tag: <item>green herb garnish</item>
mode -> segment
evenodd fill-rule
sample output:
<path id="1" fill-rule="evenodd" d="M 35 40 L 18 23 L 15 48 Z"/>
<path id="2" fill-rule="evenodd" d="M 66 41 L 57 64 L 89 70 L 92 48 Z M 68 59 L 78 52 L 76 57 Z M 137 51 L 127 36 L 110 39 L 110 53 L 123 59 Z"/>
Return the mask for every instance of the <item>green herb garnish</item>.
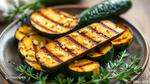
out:
<path id="1" fill-rule="evenodd" d="M 125 83 L 129 81 L 130 81 L 132 76 L 137 74 L 141 71 L 141 67 L 139 65 L 138 67 L 139 59 L 138 60 L 137 56 L 133 56 L 129 55 L 126 51 L 124 51 L 120 53 L 117 59 L 113 61 L 109 61 L 109 62 L 106 67 L 106 68 L 101 67 L 100 72 L 100 74 L 95 76 L 94 74 L 91 79 L 92 80 L 87 80 L 83 77 L 78 77 L 78 79 L 73 78 L 58 76 L 56 76 L 52 82 L 52 83 L 57 84 L 74 84 L 72 83 L 79 84 L 107 84 L 111 82 L 109 81 L 115 80 L 119 81 L 121 83 Z M 38 81 L 42 81 L 43 84 L 46 83 L 46 82 L 48 75 L 44 75 L 44 73 L 42 71 L 35 74 L 34 73 L 35 70 L 32 68 L 26 66 L 20 65 L 17 67 L 17 71 L 24 74 L 28 80 L 31 78 L 36 80 Z M 132 57 L 130 58 L 130 62 L 128 63 L 125 62 L 125 60 L 127 56 L 128 56 Z"/>
<path id="2" fill-rule="evenodd" d="M 48 77 L 47 73 L 46 75 L 45 72 L 41 71 L 39 72 L 34 69 L 31 67 L 26 65 L 22 65 L 20 64 L 16 69 L 16 71 L 24 75 L 26 77 L 22 80 L 29 81 L 31 79 L 37 80 L 36 81 L 36 83 L 39 84 L 46 84 L 46 81 Z"/>
<path id="3" fill-rule="evenodd" d="M 14 7 L 16 8 L 14 10 L 10 10 L 10 11 L 6 13 L 5 18 L 6 16 L 6 20 L 11 21 L 17 18 L 19 19 L 23 19 L 31 13 L 31 12 L 36 10 L 42 7 L 43 7 L 43 5 L 41 1 L 43 0 L 36 0 L 33 2 L 29 3 L 18 6 L 15 5 Z"/>

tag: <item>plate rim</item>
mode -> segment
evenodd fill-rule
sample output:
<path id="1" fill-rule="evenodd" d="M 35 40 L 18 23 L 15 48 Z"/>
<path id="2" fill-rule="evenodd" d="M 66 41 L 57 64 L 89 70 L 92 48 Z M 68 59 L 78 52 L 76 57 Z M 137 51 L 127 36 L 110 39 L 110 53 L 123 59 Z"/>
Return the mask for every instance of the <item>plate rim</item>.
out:
<path id="1" fill-rule="evenodd" d="M 136 26 L 131 24 L 131 22 L 127 20 L 127 19 L 120 16 L 118 17 L 121 18 L 122 18 L 126 23 L 127 21 L 130 26 L 134 27 L 134 28 L 139 34 L 142 38 L 145 43 L 144 42 L 146 50 L 145 53 L 146 51 L 146 56 L 145 61 L 141 68 L 142 68 L 142 71 L 140 72 L 131 79 L 128 83 L 130 84 L 134 82 L 136 80 L 142 75 L 146 68 L 150 57 L 149 56 L 149 47 L 148 42 L 144 36 L 144 35 L 139 28 L 139 27 Z M 52 6 L 50 7 L 58 9 L 61 8 L 66 8 L 69 9 L 67 8 L 73 9 L 71 8 L 76 9 L 87 8 L 90 6 L 82 5 L 59 5 L 55 6 Z M 13 26 L 21 20 L 17 19 L 13 21 L 9 24 L 8 25 L 7 27 L 3 29 L 3 30 L 0 34 L 0 39 L 1 39 L 4 33 Z M 5 71 L 4 72 L 1 66 L 0 69 L 0 73 L 3 77 L 4 79 L 10 83 L 11 83 L 11 79 L 7 79 L 5 75 L 6 74 Z"/>

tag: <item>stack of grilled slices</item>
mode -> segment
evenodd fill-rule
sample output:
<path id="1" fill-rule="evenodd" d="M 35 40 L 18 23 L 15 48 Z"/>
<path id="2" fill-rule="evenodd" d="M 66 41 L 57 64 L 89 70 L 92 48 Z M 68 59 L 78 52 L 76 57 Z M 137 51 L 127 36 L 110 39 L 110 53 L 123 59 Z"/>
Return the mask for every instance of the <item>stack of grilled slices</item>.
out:
<path id="1" fill-rule="evenodd" d="M 79 29 L 73 30 L 74 28 L 77 24 L 78 19 L 74 16 L 59 10 L 54 9 L 50 8 L 43 8 L 38 11 L 32 13 L 30 21 L 31 25 L 25 24 L 24 24 L 19 28 L 17 30 L 15 36 L 18 41 L 18 45 L 19 51 L 24 58 L 25 62 L 37 70 L 48 71 L 46 72 L 52 73 L 57 71 L 63 68 L 67 68 L 67 73 L 71 76 L 90 76 L 94 74 L 99 74 L 100 70 L 100 65 L 103 66 L 113 57 L 114 52 L 118 52 L 127 48 L 127 46 L 131 43 L 133 36 L 131 31 L 124 25 L 120 23 L 114 22 L 110 20 L 103 20 L 99 22 L 96 22 Z"/>

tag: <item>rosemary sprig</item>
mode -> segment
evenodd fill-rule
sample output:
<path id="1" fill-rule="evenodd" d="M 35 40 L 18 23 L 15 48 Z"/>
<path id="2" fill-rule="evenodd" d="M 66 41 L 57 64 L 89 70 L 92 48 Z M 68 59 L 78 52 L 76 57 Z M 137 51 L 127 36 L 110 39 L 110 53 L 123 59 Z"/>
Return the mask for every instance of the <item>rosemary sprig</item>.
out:
<path id="1" fill-rule="evenodd" d="M 17 71 L 25 76 L 25 79 L 23 80 L 30 81 L 28 80 L 32 79 L 36 80 L 36 84 L 46 84 L 46 81 L 48 77 L 49 76 L 42 71 L 38 72 L 37 70 L 36 72 L 34 68 L 33 70 L 33 68 L 26 65 L 20 65 L 16 68 L 16 72 Z"/>
<path id="2" fill-rule="evenodd" d="M 5 14 L 5 16 L 6 20 L 11 21 L 15 19 L 24 19 L 24 17 L 28 16 L 31 12 L 41 7 L 43 7 L 43 3 L 42 5 L 41 0 L 36 0 L 33 2 L 29 3 L 18 6 L 15 5 L 14 8 L 14 10 L 11 10 Z"/>
<path id="3" fill-rule="evenodd" d="M 69 77 L 66 78 L 58 75 L 58 76 L 55 77 L 53 83 L 56 84 L 72 84 L 74 80 L 73 78 L 67 78 Z"/>
<path id="4" fill-rule="evenodd" d="M 93 76 L 91 81 L 86 82 L 86 84 L 97 83 L 104 83 L 102 84 L 107 83 L 105 84 L 110 83 L 108 82 L 112 80 L 110 79 L 114 79 L 117 80 L 121 83 L 125 83 L 129 81 L 130 79 L 131 81 L 131 77 L 141 71 L 141 67 L 140 67 L 137 65 L 139 61 L 139 59 L 135 56 L 131 56 L 130 62 L 129 64 L 125 63 L 125 59 L 128 55 L 129 54 L 125 51 L 124 51 L 122 52 L 121 52 L 118 59 L 114 61 L 110 61 L 108 64 L 106 69 L 102 67 L 101 68 L 101 73 L 97 76 Z"/>
<path id="5" fill-rule="evenodd" d="M 125 83 L 129 81 L 130 79 L 131 81 L 131 77 L 136 74 L 140 72 L 141 71 L 141 67 L 140 67 L 137 65 L 139 61 L 140 60 L 136 57 L 138 56 L 131 56 L 130 62 L 128 65 L 125 61 L 125 58 L 130 55 L 125 51 L 124 51 L 120 53 L 118 57 L 119 58 L 114 61 L 109 61 L 109 62 L 106 68 L 101 67 L 100 70 L 101 71 L 99 75 L 98 76 L 93 75 L 91 80 L 89 81 L 88 81 L 83 77 L 79 77 L 77 82 L 74 84 L 109 84 L 111 80 L 117 80 L 121 83 Z M 63 78 L 59 77 L 58 76 L 57 81 Z M 62 80 L 67 82 L 67 80 L 65 80 L 65 78 Z M 70 81 L 69 79 L 68 81 Z M 59 81 L 58 83 L 60 83 Z"/>
<path id="6" fill-rule="evenodd" d="M 121 83 L 125 83 L 131 80 L 131 77 L 136 74 L 140 72 L 142 67 L 138 66 L 139 60 L 137 57 L 138 56 L 133 56 L 129 55 L 126 51 L 124 51 L 120 53 L 117 59 L 113 61 L 109 61 L 109 62 L 106 67 L 107 68 L 100 67 L 100 71 L 101 71 L 99 75 L 93 75 L 91 79 L 92 80 L 86 80 L 86 78 L 84 77 L 78 77 L 78 79 L 60 76 L 56 76 L 52 82 L 50 83 L 55 84 L 75 84 L 73 83 L 78 84 L 108 84 L 111 82 L 109 81 L 115 80 L 119 81 Z M 43 72 L 37 72 L 36 76 L 34 73 L 35 70 L 32 68 L 26 66 L 20 65 L 19 67 L 18 65 L 17 72 L 18 70 L 21 74 L 22 73 L 27 76 L 28 81 L 30 78 L 34 79 L 38 81 L 42 81 L 43 84 L 47 82 L 46 81 L 48 75 L 43 75 Z M 131 58 L 129 63 L 126 63 L 125 60 L 127 56 L 130 56 Z M 40 74 L 42 75 L 39 75 Z"/>

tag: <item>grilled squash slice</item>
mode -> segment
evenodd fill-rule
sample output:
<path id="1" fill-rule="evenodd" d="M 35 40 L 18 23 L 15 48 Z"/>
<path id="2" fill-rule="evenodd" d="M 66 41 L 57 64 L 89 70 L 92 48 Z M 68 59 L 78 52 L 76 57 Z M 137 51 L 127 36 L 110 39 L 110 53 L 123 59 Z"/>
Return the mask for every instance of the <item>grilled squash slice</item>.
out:
<path id="1" fill-rule="evenodd" d="M 46 38 L 42 37 L 38 35 L 29 35 L 31 36 L 26 36 L 20 41 L 19 42 L 18 46 L 19 50 L 22 55 L 23 56 L 24 56 L 26 63 L 31 66 L 37 70 L 42 70 L 41 66 L 39 65 L 37 61 L 35 56 L 38 50 L 45 45 L 50 42 L 50 40 Z"/>
<path id="2" fill-rule="evenodd" d="M 92 59 L 92 60 L 100 62 L 100 63 L 102 66 L 109 61 L 109 59 L 113 56 L 114 52 L 115 49 L 115 53 L 120 51 L 126 49 L 127 47 L 131 42 L 133 37 L 132 32 L 124 25 L 118 24 L 116 25 L 122 27 L 125 29 L 125 32 L 121 35 L 115 39 L 110 42 L 112 43 L 103 46 L 99 48 L 98 48 L 95 50 L 87 54 L 88 56 L 88 58 Z M 112 27 L 110 28 L 114 28 L 116 27 L 115 23 L 114 25 L 113 22 L 106 20 L 101 22 L 106 25 Z"/>
<path id="3" fill-rule="evenodd" d="M 74 77 L 83 76 L 87 78 L 91 77 L 93 74 L 96 75 L 98 75 L 100 71 L 100 66 L 98 62 L 95 62 L 90 60 L 84 59 L 80 59 L 82 60 L 77 60 L 68 66 L 67 74 L 70 76 Z"/>
<path id="4" fill-rule="evenodd" d="M 33 28 L 27 25 L 23 25 L 19 28 L 18 28 L 15 34 L 15 38 L 20 41 L 21 40 L 22 40 L 25 36 L 32 35 L 38 34 L 32 29 Z"/>
<path id="5" fill-rule="evenodd" d="M 76 17 L 69 14 L 55 9 L 49 8 L 41 8 L 39 11 L 35 12 L 32 13 L 31 18 L 31 23 L 35 28 L 36 29 L 42 34 L 45 35 L 58 36 L 62 34 L 66 33 L 74 28 L 77 23 L 77 19 L 75 18 Z"/>
<path id="6" fill-rule="evenodd" d="M 111 59 L 114 53 L 114 49 L 112 43 L 110 43 L 105 45 L 104 45 L 99 48 L 98 48 L 91 52 L 87 54 L 88 58 L 94 61 L 97 61 L 98 62 L 103 66 Z"/>
<path id="7" fill-rule="evenodd" d="M 94 23 L 88 26 L 73 32 L 67 35 L 57 39 L 54 40 L 56 41 L 50 42 L 50 43 L 46 45 L 37 52 L 36 57 L 37 59 L 44 68 L 44 69 L 49 71 L 50 69 L 50 73 L 57 70 L 63 65 L 67 63 L 69 63 L 79 58 L 84 55 L 84 54 L 109 41 L 117 37 L 123 33 L 124 31 L 125 30 L 120 27 L 116 26 L 115 28 L 112 28 L 106 25 L 101 22 L 97 23 Z"/>
<path id="8" fill-rule="evenodd" d="M 126 28 L 125 32 L 120 36 L 112 41 L 113 46 L 114 44 L 115 52 L 118 52 L 123 50 L 127 48 L 129 44 L 130 45 L 131 44 L 133 37 L 133 36 L 132 32 L 128 29 Z"/>

